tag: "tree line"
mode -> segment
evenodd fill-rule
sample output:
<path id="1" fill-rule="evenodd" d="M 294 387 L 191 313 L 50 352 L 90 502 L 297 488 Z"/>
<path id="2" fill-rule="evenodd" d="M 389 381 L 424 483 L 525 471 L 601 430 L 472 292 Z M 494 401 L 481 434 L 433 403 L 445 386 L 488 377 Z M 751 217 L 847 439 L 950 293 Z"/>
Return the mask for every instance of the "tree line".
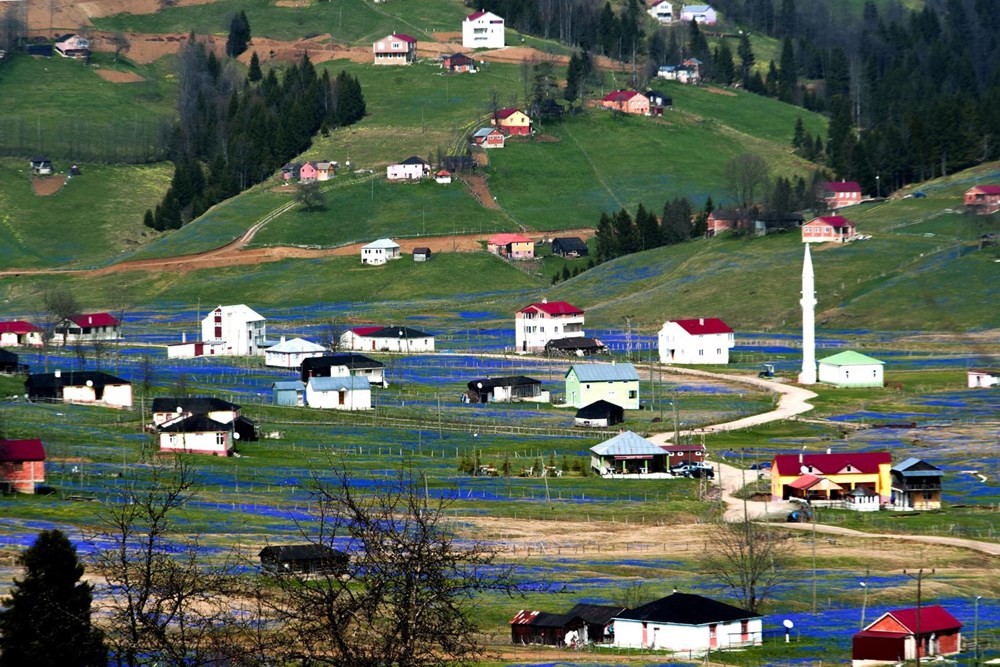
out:
<path id="1" fill-rule="evenodd" d="M 156 230 L 176 229 L 197 217 L 210 207 L 266 179 L 288 161 L 308 148 L 315 134 L 355 123 L 365 116 L 366 106 L 360 82 L 344 70 L 332 79 L 326 69 L 319 75 L 307 55 L 282 70 L 281 75 L 273 68 L 263 75 L 255 52 L 248 75 L 241 79 L 229 59 L 220 59 L 191 35 L 179 54 L 180 91 L 178 100 L 179 120 L 171 135 L 170 156 L 175 168 L 171 183 L 160 204 L 145 213 L 144 224 Z"/>

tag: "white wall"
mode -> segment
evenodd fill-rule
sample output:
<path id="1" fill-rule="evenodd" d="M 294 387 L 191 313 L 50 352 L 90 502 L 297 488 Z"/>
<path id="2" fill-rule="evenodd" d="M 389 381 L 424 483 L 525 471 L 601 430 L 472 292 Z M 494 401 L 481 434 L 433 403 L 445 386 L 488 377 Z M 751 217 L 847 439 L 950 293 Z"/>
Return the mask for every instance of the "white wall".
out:
<path id="1" fill-rule="evenodd" d="M 546 343 L 551 340 L 586 336 L 583 330 L 585 315 L 564 316 L 552 317 L 540 312 L 532 313 L 524 313 L 518 312 L 515 316 L 515 350 L 519 353 L 544 351 Z M 566 331 L 567 327 L 580 330 Z M 534 317 L 525 317 L 529 314 L 534 314 Z"/>
<path id="2" fill-rule="evenodd" d="M 319 357 L 324 356 L 325 352 L 321 351 L 288 353 L 265 351 L 265 366 L 287 368 L 299 368 L 305 358 Z"/>
<path id="3" fill-rule="evenodd" d="M 160 451 L 177 451 L 195 453 L 202 453 L 223 456 L 227 456 L 232 448 L 233 439 L 231 432 L 221 432 L 222 442 L 219 442 L 219 432 L 196 432 L 192 433 L 160 433 Z"/>
<path id="4" fill-rule="evenodd" d="M 266 337 L 266 320 L 262 318 L 247 320 L 248 315 L 243 308 L 228 306 L 213 309 L 202 321 L 202 341 L 224 341 L 224 345 L 214 347 L 215 354 L 229 356 L 251 356 L 264 353 L 261 347 Z M 221 315 L 221 320 L 218 325 L 221 335 L 217 335 L 216 315 L 218 311 Z"/>
<path id="5" fill-rule="evenodd" d="M 642 621 L 616 619 L 614 622 L 615 646 L 636 648 L 645 647 L 681 652 L 703 653 L 710 648 L 710 629 L 708 625 L 682 625 L 647 622 L 644 642 Z M 719 623 L 716 628 L 716 648 L 727 648 L 745 645 L 761 645 L 762 620 L 758 618 L 748 620 L 748 642 L 741 643 L 741 622 Z"/>
<path id="6" fill-rule="evenodd" d="M 79 386 L 64 386 L 63 391 L 63 402 L 82 403 L 97 403 L 115 407 L 132 407 L 132 388 L 130 384 L 125 385 L 105 385 L 103 392 L 102 399 L 99 403 L 95 397 L 95 391 L 93 387 L 83 385 Z"/>
<path id="7" fill-rule="evenodd" d="M 346 390 L 344 404 L 340 404 L 339 391 L 315 391 L 307 384 L 306 393 L 306 402 L 309 407 L 325 409 L 345 410 L 347 411 L 371 409 L 371 390 Z"/>
<path id="8" fill-rule="evenodd" d="M 840 366 L 819 362 L 818 382 L 844 387 L 880 387 L 884 385 L 883 364 Z"/>
<path id="9" fill-rule="evenodd" d="M 473 21 L 464 20 L 462 25 L 463 41 L 463 46 L 470 48 L 505 48 L 504 20 L 499 17 L 488 12 Z M 499 23 L 491 23 L 491 21 L 499 20 Z"/>
<path id="10" fill-rule="evenodd" d="M 691 364 L 729 364 L 729 351 L 734 345 L 734 334 L 728 333 L 692 335 L 675 322 L 666 322 L 657 335 L 660 363 Z"/>

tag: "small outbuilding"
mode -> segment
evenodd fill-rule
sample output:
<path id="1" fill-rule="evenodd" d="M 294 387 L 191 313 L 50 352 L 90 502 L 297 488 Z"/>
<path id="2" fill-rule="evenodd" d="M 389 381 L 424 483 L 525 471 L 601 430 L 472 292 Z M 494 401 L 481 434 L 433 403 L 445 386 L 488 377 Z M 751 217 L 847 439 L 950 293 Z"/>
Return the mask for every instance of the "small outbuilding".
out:
<path id="1" fill-rule="evenodd" d="M 664 477 L 670 477 L 666 452 L 660 447 L 631 431 L 626 431 L 591 448 L 591 466 L 595 474 L 604 477 L 633 476 L 637 478 Z"/>
<path id="2" fill-rule="evenodd" d="M 428 247 L 418 247 L 413 249 L 413 258 L 414 262 L 424 262 L 429 261 L 432 257 L 432 250 Z"/>
<path id="3" fill-rule="evenodd" d="M 305 383 L 299 380 L 293 380 L 289 381 L 280 381 L 272 384 L 272 396 L 274 405 L 290 407 L 301 407 L 305 405 Z"/>
<path id="4" fill-rule="evenodd" d="M 978 370 L 967 370 L 967 386 L 970 388 L 983 388 L 996 386 L 1000 385 L 1000 369 L 989 370 L 982 369 Z"/>
<path id="5" fill-rule="evenodd" d="M 598 400 L 579 409 L 575 414 L 574 425 L 582 427 L 605 428 L 624 422 L 624 409 L 620 406 L 604 400 Z"/>
<path id="6" fill-rule="evenodd" d="M 0 440 L 0 489 L 4 493 L 11 493 L 15 492 L 31 494 L 35 493 L 37 485 L 44 484 L 45 480 L 44 464 L 46 455 L 42 441 L 38 439 L 20 439 L 18 440 Z"/>
<path id="7" fill-rule="evenodd" d="M 954 655 L 962 652 L 961 633 L 962 623 L 940 605 L 929 605 L 920 607 L 888 611 L 852 637 L 852 667 L 864 667 L 869 665 L 894 664 L 917 659 L 918 653 L 923 660 L 930 657 Z"/>
<path id="8" fill-rule="evenodd" d="M 51 373 L 30 374 L 25 382 L 25 387 L 29 400 L 102 405 L 106 407 L 131 408 L 133 400 L 131 383 L 127 381 L 100 371 L 74 371 L 64 372 L 57 370 Z"/>
<path id="9" fill-rule="evenodd" d="M 884 387 L 884 377 L 883 372 L 884 362 L 854 351 L 845 351 L 818 361 L 818 381 L 840 387 Z"/>
<path id="10" fill-rule="evenodd" d="M 274 573 L 340 574 L 346 573 L 350 560 L 349 554 L 325 545 L 315 544 L 305 544 L 303 545 L 269 546 L 263 548 L 259 553 L 259 557 L 262 569 Z"/>
<path id="11" fill-rule="evenodd" d="M 541 381 L 524 376 L 506 376 L 493 378 L 481 378 L 468 382 L 468 390 L 466 395 L 471 403 L 506 402 L 522 401 L 535 402 L 548 402 L 550 395 L 548 391 L 541 391 Z"/>

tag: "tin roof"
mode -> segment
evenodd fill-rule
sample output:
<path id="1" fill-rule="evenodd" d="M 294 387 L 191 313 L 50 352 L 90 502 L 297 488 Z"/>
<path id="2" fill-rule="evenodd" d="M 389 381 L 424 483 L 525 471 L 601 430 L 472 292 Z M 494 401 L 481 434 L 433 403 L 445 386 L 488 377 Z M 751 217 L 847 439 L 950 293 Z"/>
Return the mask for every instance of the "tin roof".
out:
<path id="1" fill-rule="evenodd" d="M 580 382 L 624 381 L 639 381 L 639 376 L 633 364 L 625 362 L 608 364 L 604 363 L 578 364 L 571 366 L 567 374 L 574 372 Z"/>
<path id="2" fill-rule="evenodd" d="M 884 366 L 884 362 L 860 353 L 852 351 L 845 351 L 819 360 L 818 363 L 839 366 L 854 366 L 878 364 Z"/>

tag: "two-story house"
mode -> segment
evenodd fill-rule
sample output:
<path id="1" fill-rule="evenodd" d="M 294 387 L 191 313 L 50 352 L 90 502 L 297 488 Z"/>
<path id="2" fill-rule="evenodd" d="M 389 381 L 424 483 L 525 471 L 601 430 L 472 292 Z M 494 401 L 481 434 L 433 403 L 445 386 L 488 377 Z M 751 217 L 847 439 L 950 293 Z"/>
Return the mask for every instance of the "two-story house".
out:
<path id="1" fill-rule="evenodd" d="M 417 40 L 409 35 L 393 33 L 375 41 L 373 47 L 374 65 L 405 65 L 416 61 L 416 52 Z"/>
<path id="2" fill-rule="evenodd" d="M 547 302 L 544 298 L 541 302 L 531 304 L 515 313 L 515 348 L 518 353 L 532 353 L 543 352 L 548 341 L 566 338 L 584 337 L 584 311 L 564 301 Z"/>
<path id="3" fill-rule="evenodd" d="M 604 400 L 626 409 L 639 409 L 639 376 L 634 366 L 630 363 L 590 363 L 573 365 L 565 374 L 565 399 L 567 405 L 580 408 L 600 400 Z"/>
<path id="4" fill-rule="evenodd" d="M 839 182 L 830 182 L 824 183 L 821 187 L 821 196 L 827 208 L 832 210 L 861 203 L 862 197 L 862 191 L 860 186 L 857 182 L 851 181 L 841 181 Z"/>
<path id="5" fill-rule="evenodd" d="M 649 115 L 650 111 L 650 102 L 648 97 L 642 93 L 632 90 L 620 90 L 611 92 L 602 99 L 602 106 L 608 109 L 620 111 L 628 114 L 645 115 Z"/>
<path id="6" fill-rule="evenodd" d="M 698 318 L 696 319 L 684 319 L 665 322 L 658 335 L 659 358 L 661 363 L 686 364 L 729 364 L 729 351 L 734 345 L 734 330 L 719 318 Z"/>
<path id="7" fill-rule="evenodd" d="M 856 227 L 854 223 L 841 216 L 820 216 L 804 224 L 801 229 L 801 238 L 803 243 L 813 243 L 830 242 L 845 243 L 854 239 L 857 234 Z"/>
<path id="8" fill-rule="evenodd" d="M 496 49 L 505 47 L 505 23 L 504 19 L 488 11 L 477 11 L 467 16 L 462 23 L 462 44 L 468 48 L 481 48 Z"/>
<path id="9" fill-rule="evenodd" d="M 212 348 L 212 354 L 226 356 L 249 356 L 262 355 L 266 346 L 266 319 L 245 305 L 219 306 L 202 319 L 201 339 Z"/>
<path id="10" fill-rule="evenodd" d="M 489 238 L 487 242 L 487 250 L 491 253 L 514 260 L 528 260 L 534 258 L 534 242 L 529 238 L 520 234 L 514 233 L 500 233 Z"/>

